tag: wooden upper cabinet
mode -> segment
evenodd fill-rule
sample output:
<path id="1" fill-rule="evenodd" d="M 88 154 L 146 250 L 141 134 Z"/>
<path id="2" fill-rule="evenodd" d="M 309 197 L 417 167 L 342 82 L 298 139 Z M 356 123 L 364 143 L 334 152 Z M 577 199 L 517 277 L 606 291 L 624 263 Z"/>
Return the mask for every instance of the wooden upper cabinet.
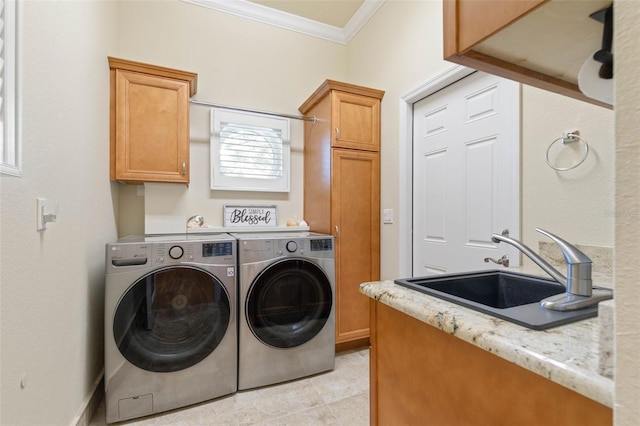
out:
<path id="1" fill-rule="evenodd" d="M 492 74 L 591 103 L 611 108 L 608 104 L 586 97 L 578 88 L 578 75 L 583 64 L 593 53 L 601 48 L 604 25 L 590 17 L 591 14 L 611 5 L 611 0 L 572 1 L 556 0 L 443 0 L 443 24 L 444 58 L 449 61 Z"/>
<path id="2" fill-rule="evenodd" d="M 464 0 L 444 0 L 445 40 L 444 52 L 445 58 L 468 50 L 478 43 L 507 26 L 542 4 L 547 0 L 492 1 Z"/>
<path id="3" fill-rule="evenodd" d="M 332 94 L 332 122 L 333 126 L 332 145 L 334 147 L 372 151 L 380 151 L 380 99 L 369 97 L 365 97 L 335 90 Z"/>
<path id="4" fill-rule="evenodd" d="M 324 108 L 330 111 L 330 123 L 326 123 L 331 141 L 331 147 L 380 152 L 380 116 L 381 100 L 384 95 L 384 91 L 331 80 L 326 80 L 307 100 L 299 109 L 303 114 L 307 114 L 314 109 L 318 109 L 318 103 L 329 102 Z"/>
<path id="5" fill-rule="evenodd" d="M 118 59 L 109 57 L 111 73 L 111 160 L 110 176 L 112 180 L 135 183 L 148 182 L 189 183 L 189 97 L 195 94 L 197 75 L 193 73 Z"/>

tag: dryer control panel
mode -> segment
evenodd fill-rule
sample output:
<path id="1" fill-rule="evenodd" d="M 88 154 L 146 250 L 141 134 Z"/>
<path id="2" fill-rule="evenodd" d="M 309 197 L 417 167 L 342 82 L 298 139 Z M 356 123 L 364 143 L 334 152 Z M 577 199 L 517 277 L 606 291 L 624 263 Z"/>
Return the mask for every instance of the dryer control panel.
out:
<path id="1" fill-rule="evenodd" d="M 239 237 L 239 263 L 245 263 L 258 262 L 266 260 L 270 260 L 280 256 L 307 256 L 317 258 L 334 258 L 334 245 L 332 236 L 311 236 L 298 237 L 290 235 L 270 235 L 257 238 L 252 236 L 243 238 Z"/>
<path id="2" fill-rule="evenodd" d="M 311 247 L 311 251 L 329 251 L 333 250 L 333 239 L 331 238 L 324 238 L 322 239 L 311 239 L 310 241 Z"/>

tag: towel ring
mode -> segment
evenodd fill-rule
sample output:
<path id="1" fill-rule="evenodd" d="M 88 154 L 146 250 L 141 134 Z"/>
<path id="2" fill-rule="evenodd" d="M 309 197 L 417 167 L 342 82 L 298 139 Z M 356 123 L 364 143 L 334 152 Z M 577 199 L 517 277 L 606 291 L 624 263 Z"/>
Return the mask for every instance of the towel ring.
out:
<path id="1" fill-rule="evenodd" d="M 566 171 L 571 170 L 577 167 L 583 163 L 588 156 L 589 150 L 589 146 L 586 140 L 580 136 L 578 131 L 574 131 L 565 133 L 560 137 L 556 139 L 551 143 L 547 149 L 545 157 L 547 164 L 553 169 L 559 171 Z M 552 163 L 549 158 L 549 153 L 553 145 L 557 143 L 558 141 L 562 141 L 563 144 L 567 144 L 579 142 L 583 144 L 584 155 L 582 159 L 571 167 L 559 167 L 553 164 Z"/>

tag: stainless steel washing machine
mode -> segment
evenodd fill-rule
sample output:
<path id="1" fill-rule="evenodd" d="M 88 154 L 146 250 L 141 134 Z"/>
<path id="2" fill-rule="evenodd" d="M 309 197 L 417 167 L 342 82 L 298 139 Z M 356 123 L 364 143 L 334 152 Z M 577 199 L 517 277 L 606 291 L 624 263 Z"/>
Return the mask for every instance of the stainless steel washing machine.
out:
<path id="1" fill-rule="evenodd" d="M 105 332 L 105 363 L 106 419 L 108 423 L 139 417 L 188 405 L 233 393 L 237 390 L 237 318 L 236 241 L 228 234 L 197 235 L 131 236 L 106 245 Z"/>
<path id="2" fill-rule="evenodd" d="M 238 239 L 239 319 L 238 323 L 239 343 L 238 387 L 240 391 L 303 377 L 333 369 L 335 360 L 335 266 L 333 236 L 302 232 L 291 233 L 247 234 L 231 234 Z"/>

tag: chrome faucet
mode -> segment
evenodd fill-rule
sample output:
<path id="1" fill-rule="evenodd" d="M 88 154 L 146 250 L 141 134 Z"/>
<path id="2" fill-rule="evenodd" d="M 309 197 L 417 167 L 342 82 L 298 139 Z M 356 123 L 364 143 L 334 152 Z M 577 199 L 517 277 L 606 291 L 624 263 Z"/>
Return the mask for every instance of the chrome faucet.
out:
<path id="1" fill-rule="evenodd" d="M 496 243 L 505 242 L 515 247 L 528 257 L 558 282 L 566 288 L 565 293 L 549 297 L 541 301 L 541 306 L 548 309 L 563 311 L 579 309 L 594 305 L 603 300 L 613 298 L 613 292 L 607 289 L 593 288 L 591 276 L 591 259 L 574 246 L 557 236 L 539 228 L 534 229 L 551 239 L 560 247 L 567 264 L 567 273 L 566 277 L 528 247 L 521 242 L 510 237 L 507 229 L 501 234 L 492 234 L 492 241 Z"/>

